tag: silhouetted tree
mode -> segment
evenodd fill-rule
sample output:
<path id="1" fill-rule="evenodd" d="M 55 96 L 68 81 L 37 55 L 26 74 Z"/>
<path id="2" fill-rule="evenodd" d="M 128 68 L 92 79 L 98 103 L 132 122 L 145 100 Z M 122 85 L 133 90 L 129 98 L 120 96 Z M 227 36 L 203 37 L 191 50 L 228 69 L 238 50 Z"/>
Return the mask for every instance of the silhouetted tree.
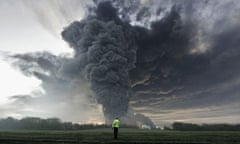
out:
<path id="1" fill-rule="evenodd" d="M 204 124 L 200 125 L 188 123 L 175 122 L 172 124 L 173 130 L 188 131 L 239 131 L 240 129 L 240 124 L 233 125 L 229 124 Z"/>
<path id="2" fill-rule="evenodd" d="M 104 128 L 111 127 L 110 125 L 106 125 L 104 124 L 100 125 L 92 124 L 83 124 L 81 125 L 76 123 L 68 122 L 61 122 L 61 120 L 57 118 L 53 118 L 43 119 L 36 117 L 27 117 L 19 120 L 11 117 L 7 117 L 9 118 L 0 119 L 0 130 L 76 130 L 85 129 Z M 137 127 L 133 126 L 122 125 L 122 127 L 128 127 L 135 128 Z"/>

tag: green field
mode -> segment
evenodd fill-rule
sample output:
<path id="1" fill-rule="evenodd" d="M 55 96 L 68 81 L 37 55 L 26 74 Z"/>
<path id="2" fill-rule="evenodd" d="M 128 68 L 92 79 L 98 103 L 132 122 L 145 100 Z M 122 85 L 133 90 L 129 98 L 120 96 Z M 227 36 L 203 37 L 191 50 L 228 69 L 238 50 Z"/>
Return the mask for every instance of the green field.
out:
<path id="1" fill-rule="evenodd" d="M 58 144 L 93 143 L 111 143 L 134 144 L 138 144 L 149 143 L 156 144 L 154 143 L 167 144 L 240 144 L 240 132 L 218 131 L 185 131 L 186 132 L 180 131 L 168 131 L 146 130 L 124 129 L 120 129 L 119 138 L 118 140 L 113 140 L 113 135 L 111 129 L 97 129 L 95 130 L 91 130 L 69 131 L 0 131 L 0 144 Z"/>

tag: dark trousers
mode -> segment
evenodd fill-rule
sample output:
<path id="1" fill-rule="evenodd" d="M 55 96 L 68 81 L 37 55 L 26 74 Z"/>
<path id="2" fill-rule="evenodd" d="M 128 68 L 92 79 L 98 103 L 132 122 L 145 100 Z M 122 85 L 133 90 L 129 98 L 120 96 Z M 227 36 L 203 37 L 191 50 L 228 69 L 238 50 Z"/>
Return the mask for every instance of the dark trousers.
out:
<path id="1" fill-rule="evenodd" d="M 117 139 L 118 137 L 118 128 L 114 127 L 114 139 Z"/>

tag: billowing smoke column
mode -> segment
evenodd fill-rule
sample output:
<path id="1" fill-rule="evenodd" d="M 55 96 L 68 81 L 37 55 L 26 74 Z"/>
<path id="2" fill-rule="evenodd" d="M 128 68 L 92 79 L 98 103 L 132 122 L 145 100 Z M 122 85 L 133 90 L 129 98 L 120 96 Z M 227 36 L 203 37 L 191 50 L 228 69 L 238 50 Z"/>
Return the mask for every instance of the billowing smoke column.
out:
<path id="1" fill-rule="evenodd" d="M 81 73 L 90 83 L 91 88 L 95 94 L 98 103 L 102 104 L 105 117 L 107 124 L 115 117 L 123 117 L 128 110 L 129 96 L 129 82 L 130 84 L 129 75 L 129 71 L 134 68 L 135 64 L 136 54 L 137 49 L 134 38 L 134 33 L 129 25 L 122 23 L 118 17 L 116 11 L 109 2 L 106 2 L 99 4 L 97 11 L 96 9 L 97 16 L 89 17 L 79 22 L 78 21 L 74 22 L 69 26 L 62 31 L 62 36 L 64 40 L 68 42 L 70 46 L 74 49 L 75 53 L 74 59 L 79 60 L 78 68 L 81 72 Z"/>
<path id="2" fill-rule="evenodd" d="M 62 36 L 69 44 L 73 48 L 75 52 L 74 60 L 77 61 L 76 67 L 89 82 L 98 102 L 103 105 L 103 110 L 107 124 L 115 117 L 123 117 L 127 114 L 130 96 L 129 93 L 131 88 L 132 95 L 139 95 L 139 91 L 146 90 L 154 91 L 160 87 L 168 87 L 170 83 L 163 83 L 166 81 L 166 77 L 170 77 L 177 80 L 178 75 L 167 76 L 173 74 L 172 71 L 177 71 L 180 75 L 184 69 L 171 66 L 171 63 L 178 62 L 180 66 L 187 61 L 192 61 L 191 66 L 193 71 L 197 71 L 200 66 L 195 63 L 206 60 L 200 55 L 193 58 L 189 53 L 193 40 L 194 26 L 190 23 L 183 26 L 179 12 L 179 8 L 175 6 L 160 20 L 151 23 L 150 29 L 138 26 L 133 26 L 119 18 L 117 11 L 111 4 L 110 2 L 103 2 L 99 3 L 94 16 L 89 16 L 80 22 L 76 21 L 64 29 Z M 169 68 L 170 70 L 166 75 L 163 79 L 162 77 Z M 128 121 L 125 116 L 124 121 Z"/>

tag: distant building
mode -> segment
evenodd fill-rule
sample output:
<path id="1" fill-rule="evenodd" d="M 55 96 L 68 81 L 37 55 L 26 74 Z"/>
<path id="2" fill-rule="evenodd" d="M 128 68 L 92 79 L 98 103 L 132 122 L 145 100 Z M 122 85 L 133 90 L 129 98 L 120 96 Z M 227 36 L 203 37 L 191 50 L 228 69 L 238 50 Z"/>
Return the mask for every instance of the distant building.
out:
<path id="1" fill-rule="evenodd" d="M 164 127 L 156 126 L 155 128 L 157 129 L 164 130 Z"/>
<path id="2" fill-rule="evenodd" d="M 141 124 L 141 129 L 146 129 L 151 130 L 151 126 L 143 124 L 142 126 Z"/>

